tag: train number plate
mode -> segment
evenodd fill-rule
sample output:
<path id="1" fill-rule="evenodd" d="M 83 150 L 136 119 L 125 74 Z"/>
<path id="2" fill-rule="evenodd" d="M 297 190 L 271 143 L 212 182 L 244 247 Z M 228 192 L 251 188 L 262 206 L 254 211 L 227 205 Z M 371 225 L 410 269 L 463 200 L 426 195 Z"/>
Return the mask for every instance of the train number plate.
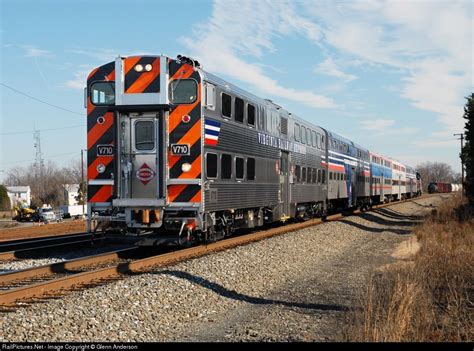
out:
<path id="1" fill-rule="evenodd" d="M 190 154 L 190 148 L 189 144 L 172 144 L 171 147 L 171 151 L 172 155 L 187 156 L 191 155 Z"/>
<path id="2" fill-rule="evenodd" d="M 114 154 L 114 145 L 97 145 L 97 155 L 100 156 L 113 156 Z"/>

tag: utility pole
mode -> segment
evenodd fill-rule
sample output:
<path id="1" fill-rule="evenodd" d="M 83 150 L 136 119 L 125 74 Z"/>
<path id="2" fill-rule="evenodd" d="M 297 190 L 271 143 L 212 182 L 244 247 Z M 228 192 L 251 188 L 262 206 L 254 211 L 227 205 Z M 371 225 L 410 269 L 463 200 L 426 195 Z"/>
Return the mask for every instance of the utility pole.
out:
<path id="1" fill-rule="evenodd" d="M 43 198 L 45 193 L 44 188 L 44 181 L 43 177 L 44 163 L 43 154 L 41 150 L 41 142 L 40 131 L 35 128 L 34 131 L 34 138 L 35 158 L 34 169 L 35 185 L 37 193 L 36 196 Z"/>
<path id="2" fill-rule="evenodd" d="M 461 172 L 461 183 L 464 190 L 464 167 L 462 155 L 463 149 L 463 143 L 464 137 L 463 133 L 458 133 L 456 134 L 452 134 L 455 136 L 460 136 L 459 140 L 461 141 L 461 163 L 462 167 Z"/>

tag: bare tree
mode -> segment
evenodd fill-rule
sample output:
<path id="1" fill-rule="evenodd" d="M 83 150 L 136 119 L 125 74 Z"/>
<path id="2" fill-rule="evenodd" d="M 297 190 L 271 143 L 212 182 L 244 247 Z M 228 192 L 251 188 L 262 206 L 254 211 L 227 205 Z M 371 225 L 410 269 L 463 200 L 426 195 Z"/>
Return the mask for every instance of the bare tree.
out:
<path id="1" fill-rule="evenodd" d="M 425 189 L 427 189 L 428 184 L 432 182 L 440 182 L 453 183 L 456 175 L 451 166 L 445 163 L 439 162 L 431 162 L 427 161 L 416 166 L 417 171 L 421 174 L 422 180 Z"/>
<path id="2" fill-rule="evenodd" d="M 32 204 L 39 207 L 43 204 L 49 204 L 56 206 L 65 203 L 64 190 L 64 184 L 78 184 L 81 179 L 80 162 L 73 160 L 68 167 L 59 168 L 54 162 L 50 161 L 46 162 L 41 172 L 42 176 L 38 176 L 36 172 L 33 164 L 23 167 L 17 167 L 10 169 L 7 173 L 5 180 L 5 185 L 30 185 L 32 194 Z"/>

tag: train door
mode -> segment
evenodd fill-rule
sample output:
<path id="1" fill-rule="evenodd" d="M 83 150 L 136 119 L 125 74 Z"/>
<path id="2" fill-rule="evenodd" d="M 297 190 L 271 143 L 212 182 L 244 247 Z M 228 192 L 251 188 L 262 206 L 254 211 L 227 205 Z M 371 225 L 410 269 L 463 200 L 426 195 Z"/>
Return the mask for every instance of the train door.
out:
<path id="1" fill-rule="evenodd" d="M 401 193 L 402 195 L 401 184 L 401 175 L 398 175 L 398 200 L 399 200 L 403 199 L 400 197 L 402 197 Z"/>
<path id="2" fill-rule="evenodd" d="M 356 168 L 353 166 L 351 166 L 350 179 L 350 194 L 348 194 L 349 196 L 349 206 L 351 207 L 355 205 L 357 201 L 357 197 L 356 180 Z"/>
<path id="3" fill-rule="evenodd" d="M 123 186 L 122 196 L 126 198 L 141 199 L 159 198 L 159 182 L 161 170 L 157 168 L 160 165 L 159 154 L 160 145 L 159 120 L 157 113 L 131 113 L 127 115 L 122 115 L 121 132 L 121 158 L 120 162 L 123 176 L 122 182 Z"/>
<path id="4" fill-rule="evenodd" d="M 380 181 L 380 201 L 383 202 L 384 202 L 385 195 L 384 197 L 385 190 L 384 188 L 385 186 L 385 178 L 384 174 L 385 172 L 386 171 L 382 170 Z"/>
<path id="5" fill-rule="evenodd" d="M 280 164 L 280 196 L 279 200 L 280 206 L 280 217 L 288 217 L 290 214 L 290 198 L 289 193 L 290 189 L 289 182 L 289 156 L 288 152 L 282 151 L 281 155 Z"/>
<path id="6" fill-rule="evenodd" d="M 157 125 L 155 118 L 143 117 L 131 118 L 132 135 L 131 138 L 132 171 L 131 194 L 131 198 L 156 198 L 157 186 L 156 176 L 158 172 L 157 167 L 157 152 L 158 140 Z"/>

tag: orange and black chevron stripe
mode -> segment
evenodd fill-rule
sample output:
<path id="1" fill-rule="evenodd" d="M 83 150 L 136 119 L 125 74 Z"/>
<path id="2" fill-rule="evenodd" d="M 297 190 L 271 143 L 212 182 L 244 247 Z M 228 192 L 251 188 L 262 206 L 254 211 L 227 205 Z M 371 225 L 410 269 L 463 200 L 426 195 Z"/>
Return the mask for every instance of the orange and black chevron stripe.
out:
<path id="1" fill-rule="evenodd" d="M 87 169 L 87 175 L 88 181 L 105 179 L 109 180 L 113 171 L 113 157 L 109 156 L 97 156 L 97 145 L 114 144 L 113 131 L 113 124 L 114 116 L 112 112 L 108 112 L 107 106 L 94 106 L 88 98 L 87 107 L 87 158 L 88 162 Z M 87 81 L 88 89 L 92 83 L 96 81 L 115 81 L 115 63 L 112 62 L 94 69 L 89 75 Z M 111 202 L 113 190 L 113 185 L 88 185 L 88 202 Z M 99 174 L 98 167 L 101 164 L 105 166 L 105 172 Z"/>
<path id="2" fill-rule="evenodd" d="M 201 155 L 202 150 L 201 139 L 202 130 L 201 121 L 201 102 L 200 79 L 199 73 L 195 71 L 191 65 L 187 64 L 180 64 L 173 60 L 169 60 L 169 73 L 170 81 L 177 79 L 195 79 L 198 87 L 198 93 L 196 101 L 190 104 L 181 104 L 176 106 L 170 111 L 168 128 L 169 138 L 169 144 L 187 144 L 190 148 L 190 152 L 188 156 L 178 156 L 172 155 L 170 148 L 168 151 L 168 159 L 169 175 L 170 179 L 201 179 L 202 158 Z M 168 202 L 201 202 L 201 187 L 197 185 L 168 185 Z M 191 166 L 191 171 L 187 172 L 182 172 L 182 165 L 188 162 Z M 184 123 L 182 119 L 187 114 L 190 118 L 189 123 Z"/>
<path id="3" fill-rule="evenodd" d="M 124 60 L 124 76 L 125 74 L 124 90 L 126 94 L 152 93 L 156 93 L 160 92 L 160 58 L 154 57 L 129 57 Z M 138 72 L 135 68 L 137 65 L 141 65 L 142 71 Z M 151 71 L 146 70 L 147 65 L 151 65 Z"/>

